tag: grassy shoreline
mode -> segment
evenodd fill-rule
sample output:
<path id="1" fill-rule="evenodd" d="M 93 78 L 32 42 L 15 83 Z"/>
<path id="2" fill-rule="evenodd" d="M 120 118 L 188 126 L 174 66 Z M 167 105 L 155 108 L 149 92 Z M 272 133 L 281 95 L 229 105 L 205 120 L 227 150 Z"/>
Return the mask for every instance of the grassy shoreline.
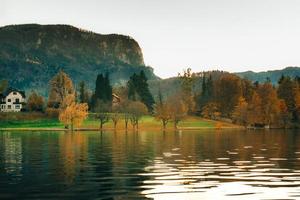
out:
<path id="1" fill-rule="evenodd" d="M 11 130 L 34 131 L 68 131 L 64 127 L 64 125 L 57 120 L 59 119 L 48 118 L 42 117 L 38 117 L 33 119 L 22 119 L 14 118 L 2 120 L 0 122 L 0 130 L 5 131 Z M 243 127 L 231 123 L 209 120 L 194 116 L 188 116 L 184 121 L 180 122 L 178 126 L 178 130 L 191 130 L 214 129 L 243 129 Z M 161 123 L 151 116 L 144 116 L 141 120 L 139 124 L 139 130 L 162 130 L 162 127 Z M 90 117 L 84 121 L 81 127 L 78 127 L 74 130 L 79 131 L 100 131 L 100 125 L 99 121 L 91 117 Z M 118 122 L 116 130 L 114 129 L 112 121 L 105 123 L 102 130 L 112 130 L 125 131 L 125 124 L 123 118 Z M 174 130 L 173 123 L 171 122 L 167 125 L 166 130 Z M 128 130 L 134 130 L 129 122 Z"/>

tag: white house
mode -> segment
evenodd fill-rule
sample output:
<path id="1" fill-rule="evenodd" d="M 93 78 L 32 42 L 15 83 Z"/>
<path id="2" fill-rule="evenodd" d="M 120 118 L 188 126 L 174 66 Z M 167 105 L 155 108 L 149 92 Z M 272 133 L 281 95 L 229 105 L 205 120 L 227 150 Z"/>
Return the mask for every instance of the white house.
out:
<path id="1" fill-rule="evenodd" d="M 21 111 L 22 108 L 25 103 L 25 97 L 26 99 L 25 93 L 24 91 L 20 91 L 12 88 L 8 88 L 3 94 L 0 94 L 0 111 L 3 112 L 17 112 Z"/>

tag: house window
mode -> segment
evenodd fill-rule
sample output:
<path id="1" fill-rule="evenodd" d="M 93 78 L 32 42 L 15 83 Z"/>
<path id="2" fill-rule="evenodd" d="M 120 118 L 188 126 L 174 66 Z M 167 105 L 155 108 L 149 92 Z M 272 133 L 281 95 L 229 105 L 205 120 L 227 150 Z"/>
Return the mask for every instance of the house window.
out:
<path id="1" fill-rule="evenodd" d="M 8 109 L 11 109 L 11 105 L 8 105 Z"/>
<path id="2" fill-rule="evenodd" d="M 17 95 L 17 93 L 15 92 L 13 92 L 13 95 Z"/>
<path id="3" fill-rule="evenodd" d="M 20 109 L 20 105 L 15 105 L 15 109 Z"/>
<path id="4" fill-rule="evenodd" d="M 8 99 L 8 102 L 11 102 L 11 99 Z"/>
<path id="5" fill-rule="evenodd" d="M 19 103 L 19 98 L 16 98 L 15 103 Z"/>

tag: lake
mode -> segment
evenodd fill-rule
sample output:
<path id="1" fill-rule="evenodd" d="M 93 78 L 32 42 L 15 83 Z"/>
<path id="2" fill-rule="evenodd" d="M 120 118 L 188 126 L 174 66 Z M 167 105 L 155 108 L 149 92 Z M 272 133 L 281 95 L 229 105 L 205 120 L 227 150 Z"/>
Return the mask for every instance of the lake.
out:
<path id="1" fill-rule="evenodd" d="M 81 132 L 75 133 L 53 132 L 0 132 L 0 199 L 105 199 L 109 200 L 130 199 L 183 200 L 216 199 L 300 199 L 300 132 L 294 131 L 204 131 L 150 132 L 141 131 L 137 133 L 129 132 Z"/>

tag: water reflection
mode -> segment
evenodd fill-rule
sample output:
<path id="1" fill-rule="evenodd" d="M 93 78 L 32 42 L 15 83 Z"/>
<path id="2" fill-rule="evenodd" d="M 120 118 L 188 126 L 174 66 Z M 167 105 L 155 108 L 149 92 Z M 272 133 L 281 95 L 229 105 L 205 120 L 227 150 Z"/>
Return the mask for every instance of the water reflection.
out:
<path id="1" fill-rule="evenodd" d="M 224 135 L 216 134 L 212 141 L 210 137 L 203 136 L 198 154 L 194 157 L 192 152 L 186 151 L 193 151 L 200 146 L 192 142 L 190 145 L 175 145 L 181 148 L 165 147 L 161 156 L 156 157 L 150 165 L 143 169 L 147 172 L 139 174 L 150 179 L 143 182 L 143 194 L 152 199 L 239 199 L 275 199 L 300 198 L 300 164 L 298 156 L 299 140 L 292 135 L 268 135 L 250 135 L 244 132 L 244 135 Z M 186 135 L 181 138 L 181 142 L 188 141 L 195 141 L 194 135 Z M 288 143 L 290 136 L 298 141 L 298 143 Z M 268 140 L 263 140 L 268 136 Z M 172 140 L 168 142 L 172 145 Z"/>
<path id="2" fill-rule="evenodd" d="M 61 176 L 67 184 L 69 184 L 73 183 L 75 178 L 79 171 L 83 169 L 86 164 L 86 163 L 88 156 L 88 142 L 87 138 L 84 134 L 77 132 L 75 133 L 65 133 L 60 135 L 59 138 L 59 144 L 60 154 L 59 161 L 60 159 L 62 165 Z"/>
<path id="3" fill-rule="evenodd" d="M 49 198 L 60 199 L 161 199 L 167 200 L 184 199 L 300 199 L 300 133 L 292 132 L 270 131 L 266 132 L 208 131 L 192 132 L 105 132 L 101 133 L 97 132 L 68 133 L 62 132 L 18 132 L 0 132 L 0 198 L 17 199 L 45 199 Z"/>
<path id="4" fill-rule="evenodd" d="M 20 138 L 15 138 L 10 136 L 12 135 L 8 132 L 4 132 L 6 133 L 3 133 L 3 141 L 4 153 L 3 151 L 4 157 L 4 168 L 7 174 L 11 174 L 14 179 L 20 179 L 22 175 L 22 142 Z"/>

